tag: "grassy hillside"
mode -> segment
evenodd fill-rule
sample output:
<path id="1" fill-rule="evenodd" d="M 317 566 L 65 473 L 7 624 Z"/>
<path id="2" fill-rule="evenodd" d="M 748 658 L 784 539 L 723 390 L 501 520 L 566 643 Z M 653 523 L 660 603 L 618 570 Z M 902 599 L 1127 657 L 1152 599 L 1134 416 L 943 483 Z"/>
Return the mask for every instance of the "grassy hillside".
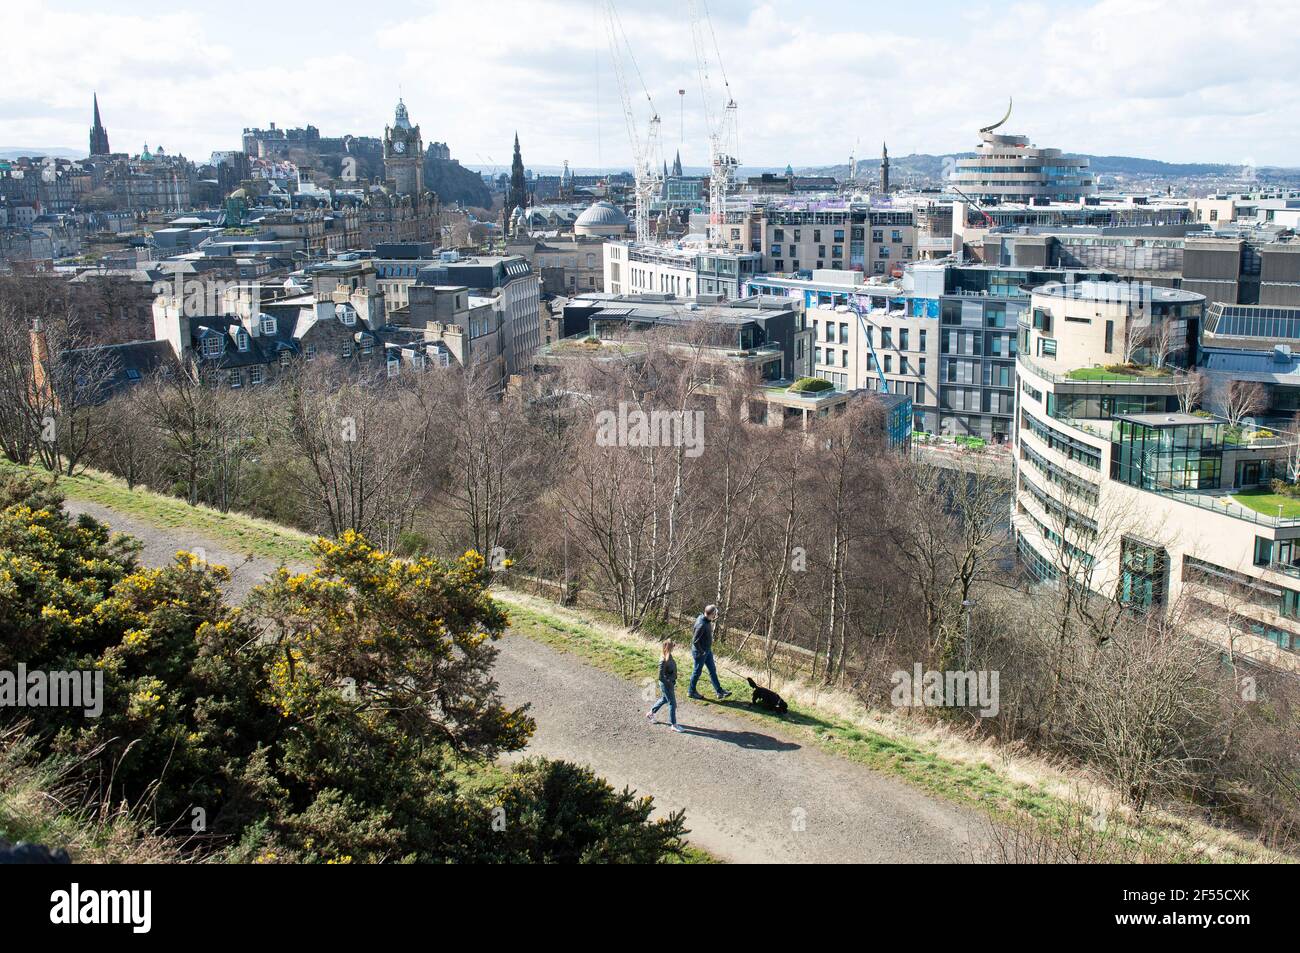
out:
<path id="1" fill-rule="evenodd" d="M 1096 859 L 1174 862 L 1275 862 L 1287 859 L 1243 837 L 1185 818 L 1153 811 L 1136 820 L 1113 793 L 1086 774 L 982 739 L 924 715 L 866 709 L 849 694 L 791 679 L 775 685 L 791 704 L 791 714 L 781 722 L 740 702 L 727 705 L 736 715 L 764 721 L 765 727 L 897 778 L 934 795 L 983 810 L 991 820 L 1016 832 L 1017 840 L 1087 841 L 1074 851 Z M 309 560 L 309 535 L 240 514 L 225 514 L 145 490 L 129 490 L 117 478 L 93 472 L 58 481 L 68 498 L 94 502 L 161 528 L 180 528 L 248 554 L 292 562 Z M 566 609 L 524 592 L 498 587 L 493 595 L 510 609 L 512 631 L 582 658 L 592 666 L 638 681 L 654 668 L 655 642 L 622 628 L 598 611 Z M 732 656 L 724 665 L 743 674 L 762 674 L 755 660 Z M 739 677 L 729 673 L 723 681 L 743 699 L 747 690 Z"/>

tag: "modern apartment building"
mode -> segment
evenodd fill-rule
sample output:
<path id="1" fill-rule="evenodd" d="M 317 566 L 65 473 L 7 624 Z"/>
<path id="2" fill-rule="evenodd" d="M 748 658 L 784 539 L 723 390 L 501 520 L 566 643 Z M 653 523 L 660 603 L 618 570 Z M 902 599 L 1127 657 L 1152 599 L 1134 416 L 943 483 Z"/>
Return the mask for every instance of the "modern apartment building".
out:
<path id="1" fill-rule="evenodd" d="M 1087 159 L 1065 156 L 1059 149 L 1035 147 L 1025 136 L 1000 134 L 993 131 L 1006 121 L 1006 116 L 1001 122 L 981 129 L 975 157 L 957 159 L 951 182 L 960 192 L 978 203 L 991 205 L 1007 202 L 1033 203 L 1058 201 L 1073 202 L 1096 194 L 1097 187 Z"/>
<path id="2" fill-rule="evenodd" d="M 747 286 L 751 294 L 785 295 L 801 302 L 812 333 L 812 374 L 832 382 L 838 389 L 880 389 L 883 376 L 890 392 L 906 394 L 912 401 L 915 429 L 955 436 L 973 436 L 999 443 L 1010 441 L 1014 423 L 1015 364 L 1018 326 L 1033 287 L 1056 282 L 1115 279 L 1105 272 L 1050 269 L 1016 269 L 945 262 L 918 262 L 908 266 L 902 279 L 891 282 L 864 279 L 857 272 L 817 271 L 809 279 L 767 274 L 754 277 Z"/>
<path id="3" fill-rule="evenodd" d="M 769 273 L 808 273 L 819 270 L 854 270 L 869 275 L 898 276 L 903 265 L 916 257 L 916 221 L 911 207 L 882 199 L 873 201 L 760 199 L 751 201 L 744 210 L 729 210 L 726 236 L 732 249 L 762 254 L 762 271 Z"/>
<path id="4" fill-rule="evenodd" d="M 755 253 L 731 252 L 694 243 L 668 244 L 645 244 L 611 241 L 605 243 L 603 251 L 604 273 L 604 292 L 611 294 L 667 294 L 682 298 L 692 298 L 703 295 L 725 300 L 741 297 L 745 283 L 761 270 L 761 256 Z"/>
<path id="5" fill-rule="evenodd" d="M 747 285 L 747 294 L 778 296 L 798 304 L 810 333 L 810 375 L 833 382 L 837 390 L 882 390 L 882 376 L 890 393 L 906 395 L 912 403 L 915 430 L 939 430 L 939 364 L 938 301 L 909 296 L 898 283 L 865 280 L 860 272 L 820 270 L 807 279 L 773 275 L 755 276 Z"/>
<path id="6" fill-rule="evenodd" d="M 1275 665 L 1293 667 L 1300 644 L 1300 519 L 1287 518 L 1258 502 L 1258 491 L 1283 472 L 1288 440 L 1248 426 L 1232 427 L 1218 417 L 1184 412 L 1188 377 L 1181 366 L 1193 352 L 1206 301 L 1197 293 L 1122 282 L 1085 282 L 1035 289 L 1019 327 L 1015 494 L 1012 522 L 1019 554 L 1027 570 L 1048 585 L 1072 584 L 1141 609 L 1169 610 L 1177 606 L 1205 636 L 1237 654 Z"/>

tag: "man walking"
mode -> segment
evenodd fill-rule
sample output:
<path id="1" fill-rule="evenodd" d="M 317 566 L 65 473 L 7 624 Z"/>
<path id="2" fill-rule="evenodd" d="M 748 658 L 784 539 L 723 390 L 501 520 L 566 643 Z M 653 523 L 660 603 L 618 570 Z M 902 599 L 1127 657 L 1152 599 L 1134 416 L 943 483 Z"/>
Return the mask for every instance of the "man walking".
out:
<path id="1" fill-rule="evenodd" d="M 692 654 L 694 662 L 693 673 L 689 684 L 688 697 L 694 699 L 703 699 L 698 690 L 698 683 L 702 672 L 706 667 L 719 700 L 727 698 L 731 693 L 723 689 L 718 678 L 712 650 L 713 625 L 717 615 L 717 607 L 709 604 L 695 622 L 692 643 Z"/>

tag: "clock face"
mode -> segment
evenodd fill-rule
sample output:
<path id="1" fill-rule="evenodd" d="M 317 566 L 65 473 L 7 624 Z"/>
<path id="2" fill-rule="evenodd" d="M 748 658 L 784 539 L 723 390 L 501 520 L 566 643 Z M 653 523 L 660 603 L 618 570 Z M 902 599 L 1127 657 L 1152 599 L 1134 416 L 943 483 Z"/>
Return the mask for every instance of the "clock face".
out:
<path id="1" fill-rule="evenodd" d="M 394 152 L 400 154 L 405 152 L 406 148 L 406 144 L 405 140 L 398 140 L 393 143 L 393 148 Z"/>

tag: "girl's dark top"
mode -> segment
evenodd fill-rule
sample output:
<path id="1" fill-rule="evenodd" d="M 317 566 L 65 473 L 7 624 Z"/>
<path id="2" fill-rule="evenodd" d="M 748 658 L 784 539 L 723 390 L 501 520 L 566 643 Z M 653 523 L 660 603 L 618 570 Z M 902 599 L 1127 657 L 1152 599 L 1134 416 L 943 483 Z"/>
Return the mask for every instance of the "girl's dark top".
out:
<path id="1" fill-rule="evenodd" d="M 659 681 L 664 685 L 668 687 L 674 687 L 677 680 L 677 665 L 675 659 L 670 657 L 661 661 L 659 667 Z"/>

